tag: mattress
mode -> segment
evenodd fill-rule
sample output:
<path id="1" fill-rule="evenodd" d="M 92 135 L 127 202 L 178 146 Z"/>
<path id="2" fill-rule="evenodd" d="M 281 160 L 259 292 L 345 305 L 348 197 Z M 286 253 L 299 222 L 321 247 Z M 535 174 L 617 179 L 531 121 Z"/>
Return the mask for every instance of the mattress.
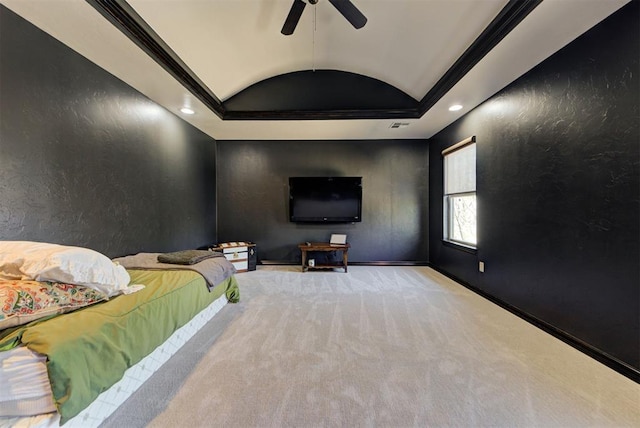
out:
<path id="1" fill-rule="evenodd" d="M 39 411 L 50 408 L 43 398 L 43 391 L 34 391 L 35 385 L 43 383 L 43 377 L 35 378 L 37 373 L 42 374 L 42 364 L 46 355 L 48 379 L 44 384 L 52 386 L 48 395 L 53 394 L 53 403 L 62 424 L 81 426 L 96 425 L 115 409 L 187 340 L 223 306 L 230 297 L 237 298 L 237 283 L 234 277 L 228 278 L 209 292 L 201 275 L 191 271 L 152 271 L 130 270 L 132 282 L 146 284 L 145 289 L 135 294 L 117 297 L 108 301 L 20 329 L 0 339 L 0 346 L 5 346 L 13 341 L 21 344 L 8 352 L 0 354 L 15 368 L 38 367 L 27 375 L 25 370 L 16 369 L 15 378 L 30 376 L 30 386 L 6 388 L 18 392 L 14 400 L 8 395 L 4 398 L 5 415 L 20 412 L 23 416 L 40 406 Z M 22 426 L 51 426 L 51 413 L 48 418 L 21 420 Z M 121 379 L 125 371 L 133 382 Z M 1 418 L 0 425 L 11 423 L 9 419 Z M 144 364 L 133 367 L 144 359 Z M 10 376 L 6 370 L 4 376 Z"/>

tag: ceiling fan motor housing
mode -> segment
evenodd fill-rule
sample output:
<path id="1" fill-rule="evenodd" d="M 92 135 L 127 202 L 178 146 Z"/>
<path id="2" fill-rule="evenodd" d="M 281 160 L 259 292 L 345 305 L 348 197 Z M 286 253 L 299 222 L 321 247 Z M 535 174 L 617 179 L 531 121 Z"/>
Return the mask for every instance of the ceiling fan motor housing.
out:
<path id="1" fill-rule="evenodd" d="M 350 0 L 328 0 L 344 17 L 356 29 L 362 28 L 366 24 L 367 19 Z M 305 7 L 307 3 L 313 5 L 317 4 L 319 0 L 294 0 L 281 31 L 282 35 L 291 35 L 294 31 Z"/>

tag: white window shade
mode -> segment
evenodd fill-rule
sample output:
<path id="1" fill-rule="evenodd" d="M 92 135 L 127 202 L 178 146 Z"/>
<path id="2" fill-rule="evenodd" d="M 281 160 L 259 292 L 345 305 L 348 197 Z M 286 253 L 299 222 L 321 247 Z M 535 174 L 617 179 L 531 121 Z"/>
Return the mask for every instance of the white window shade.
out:
<path id="1" fill-rule="evenodd" d="M 449 153 L 444 156 L 444 169 L 445 173 L 444 182 L 444 194 L 454 194 L 471 192 L 475 192 L 476 188 L 476 144 L 470 144 L 459 149 Z"/>

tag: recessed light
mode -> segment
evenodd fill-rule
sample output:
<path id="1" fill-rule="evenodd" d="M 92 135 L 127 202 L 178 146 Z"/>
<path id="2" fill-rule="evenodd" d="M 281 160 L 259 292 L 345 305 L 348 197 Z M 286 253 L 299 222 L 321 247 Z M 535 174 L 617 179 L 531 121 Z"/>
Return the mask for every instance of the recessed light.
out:
<path id="1" fill-rule="evenodd" d="M 185 107 L 183 107 L 179 110 L 183 113 L 186 114 L 191 115 L 195 113 L 191 108 Z"/>
<path id="2" fill-rule="evenodd" d="M 462 105 L 456 104 L 451 106 L 450 106 L 448 110 L 451 111 L 458 111 L 462 109 L 463 107 Z"/>

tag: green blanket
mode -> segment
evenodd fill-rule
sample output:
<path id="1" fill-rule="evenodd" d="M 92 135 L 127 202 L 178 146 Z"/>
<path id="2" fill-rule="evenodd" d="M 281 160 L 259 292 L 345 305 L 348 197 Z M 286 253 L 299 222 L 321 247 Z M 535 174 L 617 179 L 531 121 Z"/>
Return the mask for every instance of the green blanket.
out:
<path id="1" fill-rule="evenodd" d="M 225 294 L 230 302 L 238 301 L 239 291 L 235 277 L 228 278 L 209 292 L 201 275 L 192 271 L 152 271 L 130 270 L 131 283 L 146 285 L 144 289 L 134 294 L 115 297 L 108 301 L 41 322 L 37 322 L 15 329 L 0 339 L 0 349 L 8 349 L 22 343 L 30 349 L 48 356 L 47 367 L 54 397 L 63 424 L 90 404 L 101 393 L 120 380 L 124 372 L 166 340 L 169 336 L 217 298 Z"/>

